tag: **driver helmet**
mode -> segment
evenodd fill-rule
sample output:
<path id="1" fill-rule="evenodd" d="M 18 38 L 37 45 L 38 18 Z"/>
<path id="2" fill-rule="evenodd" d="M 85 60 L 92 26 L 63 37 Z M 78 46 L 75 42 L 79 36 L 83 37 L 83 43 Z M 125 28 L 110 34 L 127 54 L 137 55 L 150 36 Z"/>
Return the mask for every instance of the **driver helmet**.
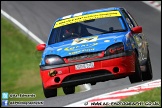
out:
<path id="1" fill-rule="evenodd" d="M 80 24 L 77 23 L 68 25 L 67 26 L 65 30 L 66 33 L 74 33 L 79 35 L 81 33 L 81 29 Z"/>

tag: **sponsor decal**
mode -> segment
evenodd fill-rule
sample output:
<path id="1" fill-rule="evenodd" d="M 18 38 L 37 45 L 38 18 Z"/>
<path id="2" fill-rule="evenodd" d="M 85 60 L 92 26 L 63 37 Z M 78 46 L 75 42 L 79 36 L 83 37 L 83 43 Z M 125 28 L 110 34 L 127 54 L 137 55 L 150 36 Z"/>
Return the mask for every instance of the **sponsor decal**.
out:
<path id="1" fill-rule="evenodd" d="M 72 45 L 72 46 L 64 48 L 64 51 L 69 51 L 69 55 L 72 55 L 77 54 L 83 52 L 87 52 L 94 51 L 95 50 L 94 46 L 98 45 L 98 42 L 94 42 L 96 41 L 97 41 L 98 37 L 99 36 L 90 36 L 92 37 L 80 38 L 74 39 L 71 45 Z M 94 43 L 87 43 L 89 42 L 93 42 Z M 78 45 L 79 44 L 81 45 Z"/>
<path id="2" fill-rule="evenodd" d="M 92 37 L 81 38 L 77 38 L 73 40 L 72 45 L 80 44 L 89 42 L 93 42 L 97 41 L 98 37 L 99 36 L 90 36 Z"/>
<path id="3" fill-rule="evenodd" d="M 100 12 L 89 14 L 84 15 L 80 16 L 78 16 L 71 18 L 64 19 L 56 22 L 54 26 L 54 28 L 56 28 L 70 24 L 71 24 L 84 21 L 96 19 L 110 17 L 116 17 L 121 16 L 121 15 L 119 11 L 109 11 L 107 12 Z"/>
<path id="4" fill-rule="evenodd" d="M 133 50 L 135 47 L 134 43 L 133 42 L 132 45 L 131 43 Z"/>
<path id="5" fill-rule="evenodd" d="M 131 31 L 130 33 L 129 31 L 126 35 L 126 42 L 132 35 Z"/>
<path id="6" fill-rule="evenodd" d="M 63 50 L 67 51 L 71 51 L 82 48 L 87 49 L 93 49 L 89 47 L 92 47 L 98 45 L 98 43 L 96 42 L 93 43 L 85 44 L 72 46 L 68 47 L 67 47 Z"/>
<path id="7" fill-rule="evenodd" d="M 88 48 L 84 49 L 72 52 L 69 52 L 69 55 L 72 55 L 77 54 L 81 52 L 87 52 L 94 51 L 94 48 L 89 48 L 87 49 Z"/>
<path id="8" fill-rule="evenodd" d="M 59 48 L 59 49 L 56 50 L 58 51 L 63 50 L 61 49 L 63 48 Z"/>
<path id="9" fill-rule="evenodd" d="M 104 42 L 110 42 L 110 40 L 104 40 Z"/>

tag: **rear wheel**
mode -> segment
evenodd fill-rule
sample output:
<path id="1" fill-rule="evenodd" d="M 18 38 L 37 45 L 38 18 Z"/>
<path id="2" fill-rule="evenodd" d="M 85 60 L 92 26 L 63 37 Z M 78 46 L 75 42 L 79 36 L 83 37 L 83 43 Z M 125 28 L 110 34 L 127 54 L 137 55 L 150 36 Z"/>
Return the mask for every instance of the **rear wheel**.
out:
<path id="1" fill-rule="evenodd" d="M 55 89 L 45 89 L 43 85 L 42 84 L 43 88 L 44 96 L 47 98 L 53 97 L 57 96 L 57 88 Z"/>
<path id="2" fill-rule="evenodd" d="M 65 86 L 67 87 L 62 87 L 64 92 L 66 95 L 75 93 L 75 86 Z"/>
<path id="3" fill-rule="evenodd" d="M 139 61 L 136 53 L 135 54 L 135 73 L 129 76 L 129 79 L 131 83 L 141 82 L 142 80 L 142 73 L 140 67 Z"/>
<path id="4" fill-rule="evenodd" d="M 151 80 L 153 76 L 152 72 L 152 68 L 150 59 L 149 50 L 148 52 L 147 61 L 145 67 L 146 65 L 146 71 L 142 72 L 142 77 L 143 81 L 150 80 Z"/>

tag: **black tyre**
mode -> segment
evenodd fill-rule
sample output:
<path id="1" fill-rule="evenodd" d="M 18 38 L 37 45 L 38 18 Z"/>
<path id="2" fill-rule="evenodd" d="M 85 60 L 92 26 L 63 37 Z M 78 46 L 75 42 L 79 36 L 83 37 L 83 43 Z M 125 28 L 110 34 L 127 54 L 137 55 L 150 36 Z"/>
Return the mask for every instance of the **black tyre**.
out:
<path id="1" fill-rule="evenodd" d="M 152 69 L 152 65 L 151 64 L 149 50 L 148 52 L 147 61 L 145 67 L 146 65 L 146 71 L 142 72 L 142 77 L 143 81 L 150 80 L 153 78 Z"/>
<path id="2" fill-rule="evenodd" d="M 131 83 L 141 82 L 142 80 L 142 73 L 140 67 L 139 61 L 136 53 L 135 55 L 135 73 L 129 76 L 129 79 Z"/>
<path id="3" fill-rule="evenodd" d="M 62 87 L 63 91 L 66 95 L 75 93 L 75 86 L 69 86 L 65 87 Z"/>
<path id="4" fill-rule="evenodd" d="M 47 99 L 48 98 L 57 96 L 57 88 L 55 89 L 45 89 L 43 85 L 43 89 L 44 95 Z"/>

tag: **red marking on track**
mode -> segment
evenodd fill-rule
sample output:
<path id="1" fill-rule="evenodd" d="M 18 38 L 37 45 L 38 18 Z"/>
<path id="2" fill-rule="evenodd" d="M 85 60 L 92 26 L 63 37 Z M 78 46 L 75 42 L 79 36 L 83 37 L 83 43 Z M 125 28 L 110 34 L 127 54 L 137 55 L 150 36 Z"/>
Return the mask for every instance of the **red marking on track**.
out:
<path id="1" fill-rule="evenodd" d="M 114 93 L 110 94 L 110 95 L 115 94 L 124 93 L 133 92 L 137 92 L 142 91 L 151 90 L 153 88 L 149 88 L 139 89 L 134 90 L 136 89 L 132 88 L 132 90 L 130 90 L 118 91 Z"/>
<path id="2" fill-rule="evenodd" d="M 98 101 L 112 99 L 110 100 L 117 99 L 124 99 L 128 97 L 129 96 L 121 96 L 115 97 L 111 96 L 113 97 L 100 98 L 93 99 L 88 101 L 89 102 L 93 102 Z"/>

